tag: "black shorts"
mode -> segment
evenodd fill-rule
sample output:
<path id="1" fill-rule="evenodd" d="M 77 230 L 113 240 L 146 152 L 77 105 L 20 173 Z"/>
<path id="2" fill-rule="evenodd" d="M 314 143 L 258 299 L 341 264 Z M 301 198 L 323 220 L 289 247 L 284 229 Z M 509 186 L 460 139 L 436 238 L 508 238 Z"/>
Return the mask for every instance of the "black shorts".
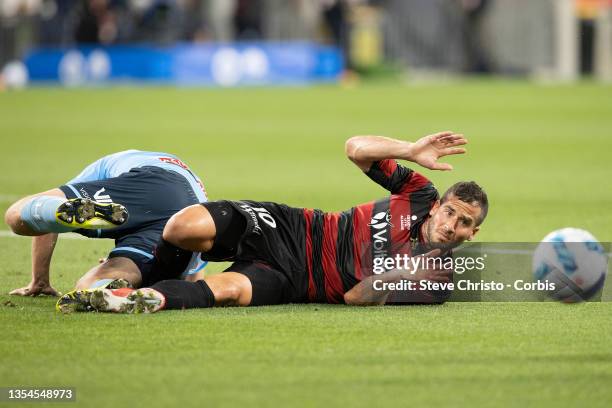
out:
<path id="1" fill-rule="evenodd" d="M 148 166 L 134 169 L 117 177 L 106 179 L 60 186 L 60 188 L 68 198 L 85 197 L 100 202 L 112 202 L 124 205 L 129 213 L 128 222 L 116 228 L 103 230 L 76 230 L 79 234 L 92 238 L 108 238 L 115 239 L 115 247 L 107 257 L 126 257 L 135 262 L 139 269 L 144 283 L 152 283 L 147 280 L 154 257 L 154 250 L 161 236 L 165 225 L 170 217 L 187 206 L 200 203 L 187 179 L 178 173 L 157 167 Z"/>
<path id="2" fill-rule="evenodd" d="M 253 304 L 301 303 L 307 301 L 308 277 L 306 262 L 306 236 L 303 209 L 289 207 L 285 205 L 268 202 L 244 201 L 216 201 L 203 204 L 209 211 L 217 228 L 217 235 L 211 251 L 201 254 L 204 261 L 233 261 L 234 263 L 227 271 L 239 272 L 247 276 L 253 285 Z M 237 233 L 233 219 L 239 219 L 243 229 Z"/>
<path id="3" fill-rule="evenodd" d="M 272 305 L 303 302 L 301 298 L 296 298 L 291 282 L 286 274 L 263 262 L 257 261 L 239 261 L 234 263 L 223 272 L 235 272 L 243 274 L 250 280 L 252 288 L 252 297 L 250 306 Z"/>

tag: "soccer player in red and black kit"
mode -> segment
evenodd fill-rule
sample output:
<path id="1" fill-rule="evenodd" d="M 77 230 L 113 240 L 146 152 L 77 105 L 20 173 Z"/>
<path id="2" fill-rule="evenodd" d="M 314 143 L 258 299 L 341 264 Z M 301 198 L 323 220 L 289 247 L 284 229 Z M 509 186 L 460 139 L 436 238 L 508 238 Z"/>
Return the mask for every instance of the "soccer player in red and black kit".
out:
<path id="1" fill-rule="evenodd" d="M 327 213 L 317 210 L 290 207 L 282 204 L 250 201 L 214 201 L 188 207 L 175 214 L 168 222 L 156 251 L 157 268 L 179 271 L 192 252 L 201 252 L 205 261 L 234 261 L 225 272 L 194 282 L 166 280 L 144 289 L 99 289 L 83 293 L 82 297 L 91 310 L 123 312 L 152 312 L 157 310 L 220 306 L 250 306 L 305 302 L 322 303 L 342 303 L 358 305 L 383 304 L 392 300 L 389 290 L 373 290 L 374 279 L 390 282 L 406 279 L 446 282 L 453 278 L 448 270 L 424 269 L 410 272 L 395 270 L 378 275 L 372 274 L 376 260 L 400 255 L 433 257 L 440 256 L 451 248 L 473 238 L 487 214 L 488 204 L 486 193 L 474 182 L 461 182 L 454 185 L 440 198 L 438 192 L 426 177 L 397 163 L 395 159 L 407 160 L 433 170 L 452 170 L 452 166 L 437 160 L 443 156 L 465 153 L 466 138 L 449 131 L 423 137 L 414 143 L 377 136 L 354 136 L 346 142 L 346 154 L 368 177 L 389 191 L 390 195 L 382 199 L 357 206 L 343 212 Z M 444 300 L 429 293 L 429 301 L 439 302 Z"/>

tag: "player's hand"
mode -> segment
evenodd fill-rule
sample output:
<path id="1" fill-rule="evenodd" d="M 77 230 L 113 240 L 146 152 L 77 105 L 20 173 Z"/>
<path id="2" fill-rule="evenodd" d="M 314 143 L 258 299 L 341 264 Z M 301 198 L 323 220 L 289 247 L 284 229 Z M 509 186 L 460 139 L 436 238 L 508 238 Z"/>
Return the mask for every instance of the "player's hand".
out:
<path id="1" fill-rule="evenodd" d="M 411 145 L 411 156 L 410 160 L 426 168 L 433 170 L 452 170 L 453 168 L 449 163 L 439 163 L 438 159 L 447 155 L 464 154 L 467 150 L 457 146 L 467 145 L 467 141 L 462 134 L 457 134 L 450 131 L 446 131 L 423 137 Z"/>
<path id="2" fill-rule="evenodd" d="M 437 282 L 451 282 L 452 276 L 452 270 L 435 268 L 441 263 L 427 262 L 427 259 L 432 258 L 436 258 L 440 256 L 442 252 L 440 249 L 435 249 L 425 254 L 421 255 L 424 261 L 420 264 L 425 266 L 413 272 L 411 271 L 405 271 L 403 278 L 415 281 L 427 280 Z"/>
<path id="3" fill-rule="evenodd" d="M 52 287 L 49 283 L 45 282 L 31 282 L 28 286 L 16 289 L 15 289 L 9 293 L 10 295 L 23 296 L 34 296 L 45 295 L 58 297 L 62 294 Z"/>
<path id="4" fill-rule="evenodd" d="M 417 281 L 424 280 L 436 282 L 448 283 L 451 282 L 452 276 L 452 271 L 443 269 L 424 269 L 426 270 L 421 270 L 416 273 L 417 278 L 416 279 Z"/>

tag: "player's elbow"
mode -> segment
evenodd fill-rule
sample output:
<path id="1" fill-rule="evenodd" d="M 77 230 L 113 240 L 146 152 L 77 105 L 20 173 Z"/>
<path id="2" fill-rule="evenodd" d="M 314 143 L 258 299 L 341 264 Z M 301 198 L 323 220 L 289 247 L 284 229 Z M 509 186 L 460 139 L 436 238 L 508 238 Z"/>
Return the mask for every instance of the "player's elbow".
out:
<path id="1" fill-rule="evenodd" d="M 354 136 L 350 138 L 345 142 L 345 152 L 347 156 L 351 161 L 355 162 L 359 160 L 358 154 L 360 149 L 362 145 L 360 136 Z"/>
<path id="2" fill-rule="evenodd" d="M 359 304 L 355 295 L 353 292 L 354 291 L 349 291 L 344 294 L 344 303 L 347 305 L 355 305 Z"/>
<path id="3" fill-rule="evenodd" d="M 379 305 L 382 303 L 369 300 L 365 300 L 360 297 L 355 290 L 350 290 L 344 294 L 344 302 L 346 305 L 361 306 L 370 306 Z"/>

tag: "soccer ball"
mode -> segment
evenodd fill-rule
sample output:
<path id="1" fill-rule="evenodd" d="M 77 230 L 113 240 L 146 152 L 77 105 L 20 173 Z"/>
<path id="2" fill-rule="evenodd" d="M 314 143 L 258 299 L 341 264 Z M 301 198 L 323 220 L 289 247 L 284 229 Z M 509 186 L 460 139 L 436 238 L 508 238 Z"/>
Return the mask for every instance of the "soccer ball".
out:
<path id="1" fill-rule="evenodd" d="M 584 230 L 573 228 L 564 228 L 550 233 L 543 239 L 534 252 L 533 261 L 533 272 L 535 280 L 554 284 L 554 290 L 549 291 L 548 295 L 556 300 L 568 303 L 574 303 L 592 298 L 604 285 L 607 269 L 608 255 L 601 245 L 593 235 Z"/>

